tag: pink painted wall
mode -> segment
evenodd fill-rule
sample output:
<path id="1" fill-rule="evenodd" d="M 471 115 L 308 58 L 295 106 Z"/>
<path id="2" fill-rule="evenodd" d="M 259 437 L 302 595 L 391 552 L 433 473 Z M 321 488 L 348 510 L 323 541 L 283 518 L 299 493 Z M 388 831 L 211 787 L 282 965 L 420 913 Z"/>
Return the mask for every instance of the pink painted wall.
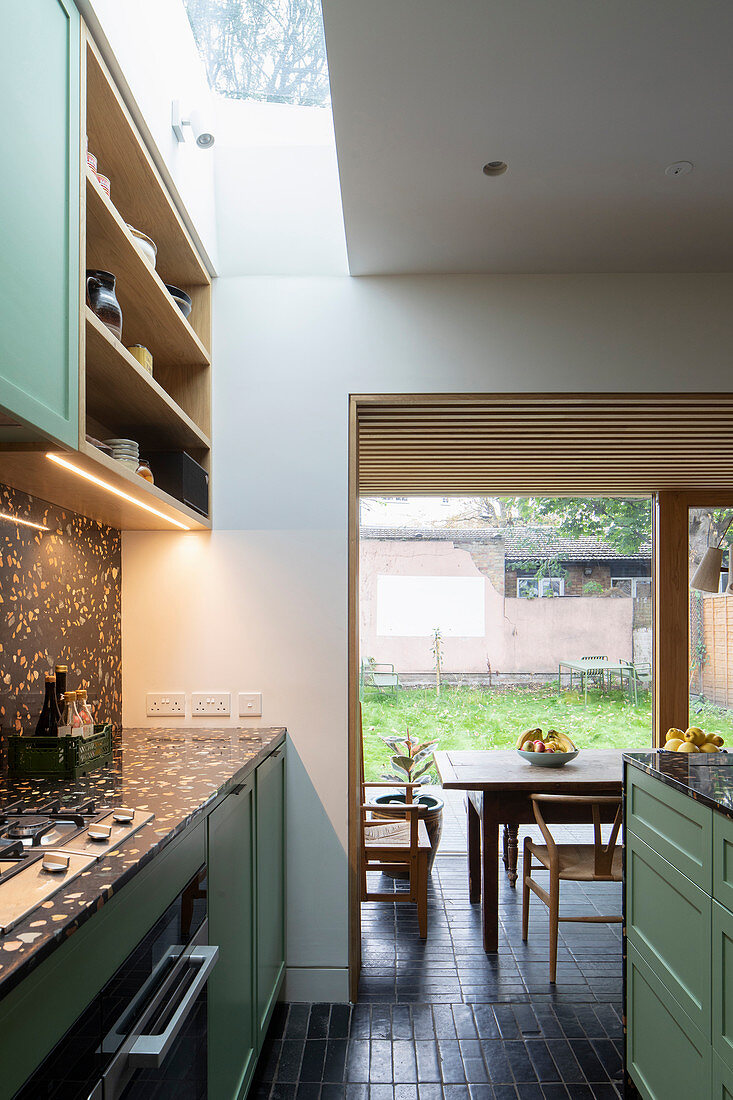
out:
<path id="1" fill-rule="evenodd" d="M 405 541 L 369 539 L 361 542 L 360 631 L 362 656 L 393 664 L 399 672 L 424 672 L 434 668 L 430 637 L 380 636 L 377 632 L 377 581 L 378 575 L 480 577 L 484 584 L 484 635 L 480 637 L 443 637 L 444 672 L 486 672 L 488 659 L 494 672 L 556 672 L 558 661 L 593 654 L 604 654 L 611 658 L 632 659 L 632 628 L 633 600 L 621 598 L 575 597 L 529 600 L 503 597 L 477 567 L 468 551 L 456 548 L 450 541 Z"/>

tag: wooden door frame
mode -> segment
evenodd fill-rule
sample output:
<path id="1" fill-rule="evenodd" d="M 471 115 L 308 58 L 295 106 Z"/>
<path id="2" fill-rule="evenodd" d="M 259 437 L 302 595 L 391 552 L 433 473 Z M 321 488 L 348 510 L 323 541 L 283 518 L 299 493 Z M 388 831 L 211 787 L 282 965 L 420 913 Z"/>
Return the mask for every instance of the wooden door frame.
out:
<path id="1" fill-rule="evenodd" d="M 653 713 L 653 746 L 662 744 L 667 728 L 687 723 L 689 703 L 688 509 L 692 507 L 732 507 L 733 493 L 701 488 L 697 490 L 663 491 L 652 493 L 653 627 L 652 697 Z M 349 396 L 348 549 L 348 795 L 349 973 L 350 999 L 356 1002 L 361 960 L 361 935 L 359 869 L 359 819 L 361 746 L 359 742 L 359 543 L 358 414 L 360 406 L 403 406 L 447 403 L 472 405 L 486 400 L 487 394 L 416 394 L 355 394 Z M 566 395 L 569 403 L 580 398 L 603 395 L 551 394 L 553 402 Z M 633 395 L 640 400 L 655 401 L 661 395 L 651 393 Z M 541 393 L 527 396 L 541 399 Z"/>

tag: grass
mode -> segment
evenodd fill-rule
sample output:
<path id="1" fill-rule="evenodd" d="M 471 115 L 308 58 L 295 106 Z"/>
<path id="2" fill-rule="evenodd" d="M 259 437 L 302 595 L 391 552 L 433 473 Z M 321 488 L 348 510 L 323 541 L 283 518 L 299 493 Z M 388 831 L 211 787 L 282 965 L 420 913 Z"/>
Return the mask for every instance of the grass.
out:
<path id="1" fill-rule="evenodd" d="M 617 689 L 607 693 L 590 690 L 587 707 L 578 691 L 565 691 L 559 696 L 554 686 L 536 690 L 498 690 L 447 686 L 437 698 L 434 690 L 403 689 L 395 693 L 368 693 L 363 701 L 363 726 L 365 777 L 369 781 L 379 780 L 389 765 L 389 750 L 379 737 L 404 734 L 406 727 L 422 741 L 438 737 L 440 749 L 488 749 L 513 748 L 521 732 L 530 727 L 551 728 L 567 733 L 579 748 L 643 749 L 651 745 L 651 694 L 640 695 L 638 706 L 629 703 L 627 694 Z M 691 700 L 689 720 L 706 731 L 718 731 L 733 749 L 733 712 L 703 701 Z"/>
<path id="2" fill-rule="evenodd" d="M 529 727 L 554 728 L 569 735 L 579 748 L 643 749 L 651 744 L 651 695 L 643 695 L 636 706 L 629 703 L 627 694 L 617 690 L 606 693 L 590 690 L 587 707 L 578 691 L 564 691 L 559 697 L 554 686 L 533 691 L 483 689 L 445 686 L 438 698 L 433 690 L 404 689 L 392 694 L 369 692 L 363 701 L 363 725 L 365 777 L 372 782 L 381 778 L 389 763 L 389 751 L 379 737 L 405 733 L 406 726 L 421 740 L 440 738 L 439 749 L 490 749 L 513 748 L 520 733 Z M 705 728 L 700 714 L 694 718 Z"/>

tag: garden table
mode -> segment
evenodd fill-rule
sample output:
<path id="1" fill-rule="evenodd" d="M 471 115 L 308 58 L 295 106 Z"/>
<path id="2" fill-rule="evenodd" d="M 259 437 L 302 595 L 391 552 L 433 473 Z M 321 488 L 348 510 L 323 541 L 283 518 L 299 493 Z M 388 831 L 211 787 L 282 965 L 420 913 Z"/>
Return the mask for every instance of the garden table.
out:
<path id="1" fill-rule="evenodd" d="M 436 766 L 444 789 L 467 791 L 469 895 L 471 902 L 482 901 L 483 940 L 485 952 L 498 951 L 499 841 L 499 825 L 508 826 L 513 837 L 513 853 L 516 868 L 516 830 L 520 824 L 536 824 L 530 796 L 535 793 L 621 795 L 623 774 L 621 750 L 582 750 L 574 760 L 559 768 L 545 768 L 529 764 L 513 750 L 449 750 L 435 752 Z M 571 824 L 590 823 L 588 806 L 547 803 L 543 812 L 547 820 L 553 823 Z"/>
<path id="2" fill-rule="evenodd" d="M 588 677 L 601 675 L 604 679 L 608 677 L 609 688 L 611 675 L 615 673 L 619 675 L 621 686 L 625 675 L 629 680 L 629 691 L 636 693 L 636 681 L 634 665 L 630 662 L 621 660 L 613 661 L 599 658 L 591 660 L 587 659 L 560 661 L 558 665 L 558 692 L 560 692 L 563 671 L 569 673 L 571 688 L 575 672 L 579 674 L 584 697 L 584 703 L 587 704 L 587 693 Z"/>

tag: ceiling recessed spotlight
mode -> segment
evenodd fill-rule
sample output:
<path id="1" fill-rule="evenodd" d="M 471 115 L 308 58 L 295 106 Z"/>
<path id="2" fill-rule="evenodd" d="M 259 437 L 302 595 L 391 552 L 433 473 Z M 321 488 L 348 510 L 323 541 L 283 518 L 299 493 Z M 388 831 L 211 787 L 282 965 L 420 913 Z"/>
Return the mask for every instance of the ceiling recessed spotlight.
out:
<path id="1" fill-rule="evenodd" d="M 506 172 L 508 166 L 506 162 L 498 160 L 494 160 L 484 164 L 482 171 L 487 176 L 492 177 L 499 176 Z"/>
<path id="2" fill-rule="evenodd" d="M 690 174 L 693 170 L 694 166 L 692 162 L 686 161 L 680 161 L 670 164 L 665 170 L 665 175 L 675 177 Z"/>

